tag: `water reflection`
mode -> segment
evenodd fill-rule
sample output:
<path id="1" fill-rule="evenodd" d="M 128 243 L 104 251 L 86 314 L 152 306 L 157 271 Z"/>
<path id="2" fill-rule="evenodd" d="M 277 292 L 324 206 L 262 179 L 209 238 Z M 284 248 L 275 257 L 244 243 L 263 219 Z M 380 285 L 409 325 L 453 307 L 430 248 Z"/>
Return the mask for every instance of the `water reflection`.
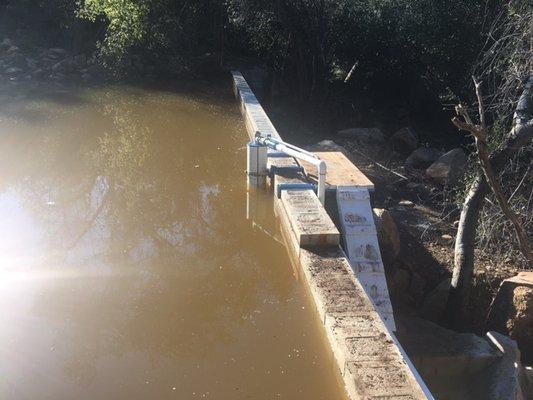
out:
<path id="1" fill-rule="evenodd" d="M 25 99 L 2 105 L 0 128 L 0 255 L 0 394 L 2 399 L 193 398 L 209 393 L 214 398 L 271 398 L 277 396 L 303 398 L 338 398 L 342 395 L 330 365 L 312 314 L 306 308 L 306 300 L 292 278 L 285 251 L 277 242 L 252 229 L 245 219 L 245 182 L 242 176 L 245 135 L 236 109 L 207 100 L 171 94 L 122 88 L 76 92 L 75 102 Z M 309 377 L 316 377 L 317 387 L 309 387 Z"/>

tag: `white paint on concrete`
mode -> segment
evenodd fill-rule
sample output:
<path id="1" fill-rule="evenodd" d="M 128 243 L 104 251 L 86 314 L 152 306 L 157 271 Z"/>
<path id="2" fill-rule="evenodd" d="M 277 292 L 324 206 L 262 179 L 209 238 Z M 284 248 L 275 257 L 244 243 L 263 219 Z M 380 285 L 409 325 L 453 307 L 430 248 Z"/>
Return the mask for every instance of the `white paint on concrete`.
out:
<path id="1" fill-rule="evenodd" d="M 370 196 L 366 188 L 348 187 L 338 187 L 336 192 L 339 215 L 345 246 L 349 259 L 351 267 L 388 327 L 393 333 L 396 328 L 382 260 L 370 201 Z"/>

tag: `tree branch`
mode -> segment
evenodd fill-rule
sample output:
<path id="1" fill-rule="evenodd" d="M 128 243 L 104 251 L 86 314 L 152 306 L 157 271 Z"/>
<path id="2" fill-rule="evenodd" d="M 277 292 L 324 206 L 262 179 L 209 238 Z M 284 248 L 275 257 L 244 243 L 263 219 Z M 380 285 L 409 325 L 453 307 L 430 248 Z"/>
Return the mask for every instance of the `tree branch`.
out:
<path id="1" fill-rule="evenodd" d="M 511 208 L 501 189 L 500 183 L 494 172 L 487 142 L 487 134 L 486 123 L 481 84 L 474 76 L 473 78 L 478 104 L 478 110 L 481 125 L 475 125 L 472 121 L 466 109 L 460 105 L 456 107 L 456 112 L 463 120 L 456 117 L 451 120 L 459 129 L 470 132 L 474 136 L 477 152 L 482 170 L 486 180 L 495 196 L 502 211 L 508 220 L 512 223 L 516 233 L 520 249 L 529 265 L 533 265 L 533 258 L 527 234 L 520 221 L 519 217 Z M 525 113 L 527 114 L 529 94 L 533 85 L 533 80 L 531 76 L 519 101 L 518 105 L 524 108 Z M 523 126 L 521 118 L 517 122 Z M 531 132 L 533 135 L 533 128 Z"/>

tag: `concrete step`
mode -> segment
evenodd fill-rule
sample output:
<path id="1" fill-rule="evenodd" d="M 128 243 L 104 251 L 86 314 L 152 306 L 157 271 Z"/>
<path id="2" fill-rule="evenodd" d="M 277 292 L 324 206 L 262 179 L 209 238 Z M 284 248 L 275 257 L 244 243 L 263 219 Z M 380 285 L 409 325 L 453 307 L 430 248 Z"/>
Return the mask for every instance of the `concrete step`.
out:
<path id="1" fill-rule="evenodd" d="M 326 188 L 329 190 L 334 190 L 340 187 L 347 187 L 352 186 L 365 188 L 373 192 L 374 188 L 374 184 L 341 152 L 327 151 L 321 152 L 314 152 L 320 159 L 326 161 L 327 167 Z M 314 182 L 316 182 L 316 167 L 303 161 L 298 161 L 304 168 L 310 179 Z"/>
<path id="2" fill-rule="evenodd" d="M 331 246 L 340 244 L 340 234 L 318 199 L 315 193 L 311 190 L 283 190 L 281 194 L 281 201 L 286 212 L 292 229 L 300 246 Z"/>

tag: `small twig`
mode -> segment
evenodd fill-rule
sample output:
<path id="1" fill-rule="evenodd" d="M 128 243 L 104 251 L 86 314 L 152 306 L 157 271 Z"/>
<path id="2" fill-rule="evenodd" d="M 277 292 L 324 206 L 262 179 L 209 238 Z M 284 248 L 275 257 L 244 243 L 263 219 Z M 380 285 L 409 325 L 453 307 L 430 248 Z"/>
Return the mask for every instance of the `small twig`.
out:
<path id="1" fill-rule="evenodd" d="M 518 191 L 522 185 L 525 181 L 526 177 L 528 176 L 532 165 L 533 165 L 533 160 L 528 166 L 528 167 L 524 175 L 519 183 L 511 195 L 508 200 L 510 202 Z"/>
<path id="2" fill-rule="evenodd" d="M 348 83 L 350 80 L 357 67 L 359 62 L 357 61 L 356 61 L 347 75 L 344 81 L 344 83 Z"/>

